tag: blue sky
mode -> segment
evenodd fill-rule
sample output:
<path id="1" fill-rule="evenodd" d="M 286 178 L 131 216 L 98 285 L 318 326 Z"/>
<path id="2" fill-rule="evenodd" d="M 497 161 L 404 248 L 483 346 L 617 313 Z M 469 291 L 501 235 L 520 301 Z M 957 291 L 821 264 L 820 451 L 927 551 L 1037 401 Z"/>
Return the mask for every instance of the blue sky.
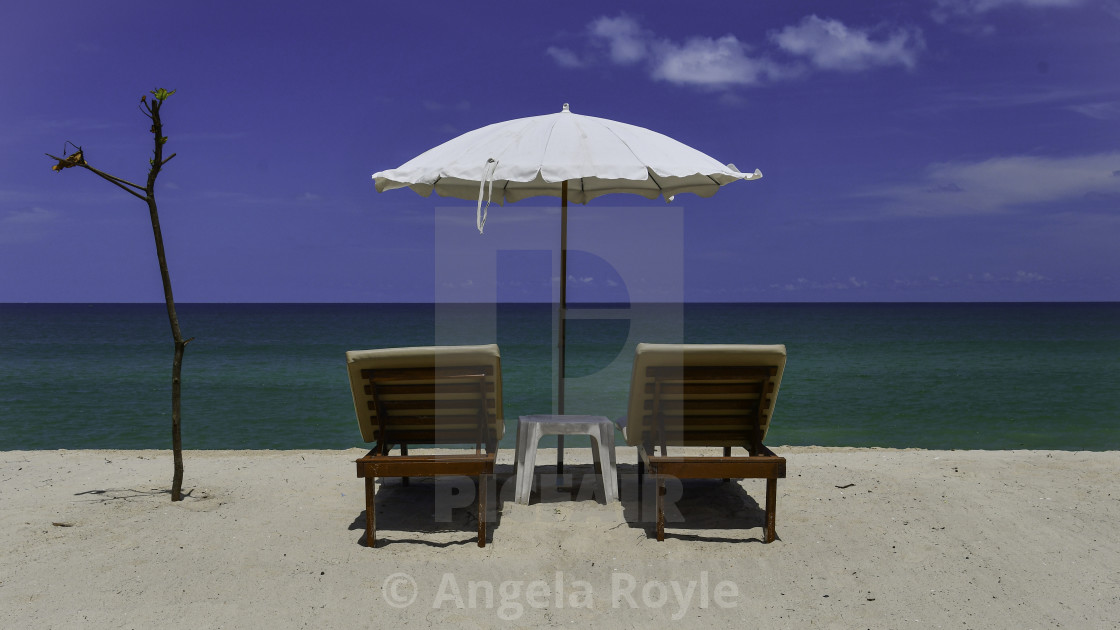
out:
<path id="1" fill-rule="evenodd" d="M 709 200 L 683 194 L 663 223 L 680 229 L 667 237 L 681 296 L 690 302 L 1120 300 L 1120 2 L 1113 0 L 913 0 L 894 2 L 646 2 L 627 5 L 574 0 L 565 2 L 411 3 L 347 2 L 22 3 L 5 9 L 6 32 L 0 46 L 0 302 L 159 302 L 162 295 L 145 205 L 84 171 L 52 172 L 44 152 L 62 154 L 67 140 L 82 146 L 91 165 L 134 182 L 144 180 L 152 142 L 137 101 L 155 86 L 178 90 L 163 109 L 168 152 L 178 153 L 159 178 L 158 197 L 176 298 L 183 302 L 352 302 L 478 300 L 515 296 L 505 270 L 447 292 L 451 243 L 468 259 L 501 243 L 540 243 L 559 231 L 555 200 L 530 200 L 491 210 L 486 236 L 473 231 L 473 203 L 394 191 L 376 194 L 371 177 L 465 131 L 498 121 L 555 112 L 567 101 L 575 112 L 652 128 L 745 170 L 762 169 L 762 181 L 731 184 Z M 611 221 L 632 220 L 634 207 L 666 212 L 663 202 L 615 195 L 572 210 L 572 248 L 590 250 L 597 235 L 612 233 L 612 256 L 657 257 Z M 619 276 L 599 258 L 576 255 L 570 273 L 575 299 L 617 299 Z M 442 223 L 457 207 L 464 213 L 461 241 Z"/>

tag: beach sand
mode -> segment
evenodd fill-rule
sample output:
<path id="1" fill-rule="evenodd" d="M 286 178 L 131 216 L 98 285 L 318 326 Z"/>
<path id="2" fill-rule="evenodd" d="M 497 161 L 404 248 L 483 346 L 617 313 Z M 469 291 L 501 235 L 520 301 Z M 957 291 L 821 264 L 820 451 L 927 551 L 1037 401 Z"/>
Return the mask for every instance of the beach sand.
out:
<path id="1" fill-rule="evenodd" d="M 574 440 L 564 455 L 573 475 L 571 491 L 546 484 L 527 507 L 512 502 L 512 448 L 500 452 L 498 482 L 502 497 L 486 548 L 477 548 L 473 486 L 457 480 L 387 480 L 378 488 L 378 548 L 364 547 L 364 492 L 353 463 L 364 451 L 187 451 L 184 502 L 169 500 L 171 457 L 166 451 L 0 451 L 0 626 L 8 628 L 485 627 L 499 626 L 646 627 L 674 622 L 684 627 L 837 628 L 1120 628 L 1120 452 L 966 451 L 774 448 L 788 459 L 788 477 L 778 483 L 777 542 L 761 544 L 763 480 L 686 482 L 676 506 L 685 521 L 668 523 L 666 542 L 655 541 L 634 500 L 635 449 L 619 448 L 623 503 L 603 505 L 586 449 Z M 540 450 L 538 472 L 554 473 L 555 451 Z M 448 503 L 471 503 L 446 514 Z"/>

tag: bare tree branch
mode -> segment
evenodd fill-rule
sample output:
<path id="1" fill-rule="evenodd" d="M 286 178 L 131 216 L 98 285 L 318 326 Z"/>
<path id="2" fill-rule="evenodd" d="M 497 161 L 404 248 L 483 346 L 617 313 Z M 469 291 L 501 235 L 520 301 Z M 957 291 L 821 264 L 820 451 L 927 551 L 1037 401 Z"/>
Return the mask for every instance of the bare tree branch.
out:
<path id="1" fill-rule="evenodd" d="M 146 196 L 140 195 L 124 186 L 126 185 L 141 191 L 146 191 L 145 187 L 136 184 L 104 172 L 89 165 L 84 159 L 80 151 L 66 158 L 59 158 L 48 153 L 44 154 L 60 163 L 51 168 L 57 171 L 60 171 L 65 168 L 76 167 L 82 167 L 121 187 L 126 191 L 143 200 L 146 200 Z"/>

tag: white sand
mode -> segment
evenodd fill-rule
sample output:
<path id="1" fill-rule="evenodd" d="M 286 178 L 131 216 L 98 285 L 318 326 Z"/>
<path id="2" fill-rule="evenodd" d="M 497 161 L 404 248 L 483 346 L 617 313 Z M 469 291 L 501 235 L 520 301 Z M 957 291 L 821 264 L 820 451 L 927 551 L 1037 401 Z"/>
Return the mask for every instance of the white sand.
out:
<path id="1" fill-rule="evenodd" d="M 410 488 L 390 479 L 378 491 L 379 548 L 363 547 L 364 495 L 352 463 L 363 451 L 187 452 L 186 500 L 169 501 L 170 453 L 150 451 L 0 452 L 0 628 L 434 627 L 551 626 L 651 627 L 676 618 L 683 627 L 898 628 L 1120 628 L 1120 453 L 924 451 L 776 448 L 788 458 L 789 477 L 779 482 L 777 542 L 760 544 L 764 481 L 687 483 L 678 506 L 685 522 L 669 523 L 667 541 L 658 544 L 636 520 L 633 448 L 619 448 L 624 504 L 604 505 L 596 498 L 535 494 L 530 506 L 514 505 L 509 482 L 486 548 L 476 547 L 474 508 L 457 508 L 448 522 L 436 523 L 436 497 L 447 498 L 454 481 L 415 480 Z M 594 489 L 589 465 L 574 466 L 576 489 Z M 511 449 L 499 457 L 499 485 L 511 478 Z M 565 453 L 569 462 L 587 462 L 588 449 L 573 447 Z M 538 463 L 554 462 L 554 451 L 541 450 Z M 410 606 L 393 607 L 389 600 L 414 597 Z"/>

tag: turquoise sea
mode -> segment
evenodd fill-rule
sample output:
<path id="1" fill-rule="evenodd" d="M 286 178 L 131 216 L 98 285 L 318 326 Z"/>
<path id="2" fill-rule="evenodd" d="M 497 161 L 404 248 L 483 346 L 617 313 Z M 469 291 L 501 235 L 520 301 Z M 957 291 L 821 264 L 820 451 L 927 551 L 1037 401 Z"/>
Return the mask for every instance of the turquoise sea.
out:
<path id="1" fill-rule="evenodd" d="M 624 411 L 633 346 L 636 341 L 715 343 L 785 343 L 790 357 L 767 443 L 773 445 L 873 446 L 948 449 L 1009 449 L 1120 450 L 1120 303 L 994 304 L 738 304 L 642 305 L 588 312 L 568 324 L 567 412 L 617 416 Z M 183 440 L 187 449 L 337 449 L 362 446 L 349 393 L 343 355 L 346 350 L 439 343 L 498 343 L 502 350 L 506 426 L 512 426 L 519 414 L 550 412 L 553 404 L 554 306 L 531 304 L 465 305 L 363 304 L 181 304 L 178 311 L 185 336 L 196 338 L 187 347 L 183 375 Z M 163 304 L 0 304 L 0 449 L 169 448 L 171 340 Z M 502 447 L 512 446 L 514 431 L 508 431 Z"/>

